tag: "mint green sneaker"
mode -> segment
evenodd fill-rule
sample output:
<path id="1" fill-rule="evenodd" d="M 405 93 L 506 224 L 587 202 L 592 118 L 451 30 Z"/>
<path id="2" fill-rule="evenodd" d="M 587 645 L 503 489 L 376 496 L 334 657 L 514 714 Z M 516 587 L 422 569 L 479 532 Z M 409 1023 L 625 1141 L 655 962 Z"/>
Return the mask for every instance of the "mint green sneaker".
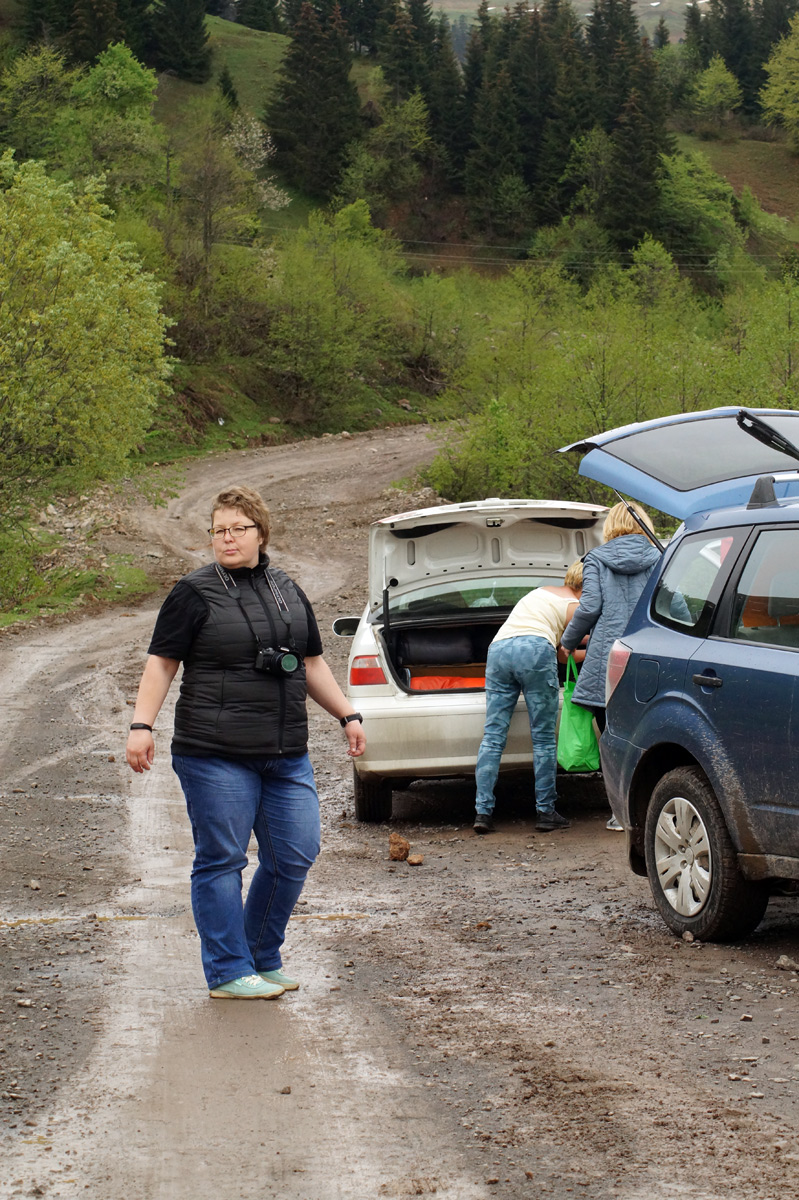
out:
<path id="1" fill-rule="evenodd" d="M 286 988 L 277 982 L 255 974 L 246 976 L 235 979 L 210 990 L 210 996 L 216 998 L 249 999 L 273 999 L 283 994 Z"/>
<path id="2" fill-rule="evenodd" d="M 288 991 L 298 990 L 300 986 L 299 981 L 293 979 L 284 974 L 281 970 L 277 969 L 269 972 L 259 972 L 260 980 L 280 986 L 283 990 Z"/>

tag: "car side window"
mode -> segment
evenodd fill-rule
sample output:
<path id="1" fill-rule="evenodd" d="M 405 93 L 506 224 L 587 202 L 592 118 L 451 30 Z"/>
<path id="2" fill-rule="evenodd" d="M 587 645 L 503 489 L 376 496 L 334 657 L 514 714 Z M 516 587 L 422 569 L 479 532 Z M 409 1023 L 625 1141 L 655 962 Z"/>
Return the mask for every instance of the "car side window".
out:
<path id="1" fill-rule="evenodd" d="M 705 636 L 714 612 L 727 570 L 721 571 L 731 550 L 744 539 L 742 534 L 715 530 L 712 534 L 688 536 L 680 544 L 665 568 L 653 596 L 652 616 L 661 623 L 697 636 Z"/>
<path id="2" fill-rule="evenodd" d="M 769 644 L 799 650 L 799 564 L 799 542 L 799 529 L 783 528 L 759 532 L 737 585 L 732 608 L 733 616 L 731 636 L 736 639 Z"/>

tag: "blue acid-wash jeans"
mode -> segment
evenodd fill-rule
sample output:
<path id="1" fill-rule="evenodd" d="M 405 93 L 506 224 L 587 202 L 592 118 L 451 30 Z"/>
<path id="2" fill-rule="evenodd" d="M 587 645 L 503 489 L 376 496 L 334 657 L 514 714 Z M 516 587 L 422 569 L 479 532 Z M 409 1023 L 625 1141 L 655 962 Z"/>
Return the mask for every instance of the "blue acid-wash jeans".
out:
<path id="1" fill-rule="evenodd" d="M 476 811 L 482 815 L 492 814 L 495 805 L 494 790 L 502 754 L 505 748 L 510 722 L 520 694 L 524 693 L 532 738 L 536 809 L 539 816 L 552 814 L 556 799 L 556 729 L 559 693 L 556 650 L 544 637 L 522 635 L 492 643 L 488 651 L 486 673 L 486 722 L 475 771 L 477 788 Z"/>
<path id="2" fill-rule="evenodd" d="M 319 850 L 320 838 L 319 804 L 308 754 L 300 756 L 233 760 L 219 757 L 173 756 L 173 766 L 184 792 L 193 833 L 195 854 L 191 878 L 192 909 L 201 944 L 203 966 L 209 989 L 257 971 L 270 971 L 282 967 L 280 951 L 288 920 Z M 242 904 L 242 872 L 247 863 L 247 848 L 253 831 L 258 843 L 258 863 L 245 900 Z"/>

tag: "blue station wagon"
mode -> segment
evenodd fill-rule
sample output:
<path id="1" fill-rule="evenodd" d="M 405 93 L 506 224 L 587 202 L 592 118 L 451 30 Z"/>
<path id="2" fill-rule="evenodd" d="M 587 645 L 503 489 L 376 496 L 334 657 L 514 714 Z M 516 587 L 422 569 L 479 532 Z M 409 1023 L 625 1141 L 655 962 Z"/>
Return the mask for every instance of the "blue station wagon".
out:
<path id="1" fill-rule="evenodd" d="M 623 637 L 612 647 L 607 674 L 607 727 L 600 742 L 603 776 L 612 808 L 627 832 L 628 859 L 634 872 L 648 876 L 655 903 L 670 930 L 708 940 L 732 940 L 750 933 L 763 917 L 771 893 L 799 880 L 799 411 L 724 408 L 649 421 L 609 432 L 562 449 L 582 452 L 580 471 L 682 521 L 651 577 Z"/>

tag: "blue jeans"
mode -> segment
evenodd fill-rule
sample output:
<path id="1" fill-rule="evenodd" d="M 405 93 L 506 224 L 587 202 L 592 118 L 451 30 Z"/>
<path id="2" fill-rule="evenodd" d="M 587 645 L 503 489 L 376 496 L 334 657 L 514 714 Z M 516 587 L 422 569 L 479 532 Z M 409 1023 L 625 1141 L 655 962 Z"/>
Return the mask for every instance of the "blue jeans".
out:
<path id="1" fill-rule="evenodd" d="M 185 796 L 194 839 L 195 855 L 191 878 L 192 909 L 201 944 L 203 966 L 209 989 L 257 971 L 269 971 L 282 967 L 280 951 L 288 920 L 319 850 L 320 836 L 319 804 L 308 754 L 296 757 L 235 760 L 218 757 L 173 756 L 173 765 Z M 242 872 L 247 863 L 247 848 L 253 831 L 258 844 L 258 863 L 245 900 L 242 904 Z"/>
<path id="2" fill-rule="evenodd" d="M 539 815 L 552 814 L 556 799 L 556 729 L 559 693 L 556 651 L 544 637 L 525 635 L 493 642 L 488 649 L 486 673 L 486 722 L 475 771 L 477 788 L 476 809 L 478 814 L 491 815 L 495 805 L 494 790 L 502 754 L 505 748 L 510 722 L 520 694 L 524 694 L 532 736 L 536 808 Z"/>

